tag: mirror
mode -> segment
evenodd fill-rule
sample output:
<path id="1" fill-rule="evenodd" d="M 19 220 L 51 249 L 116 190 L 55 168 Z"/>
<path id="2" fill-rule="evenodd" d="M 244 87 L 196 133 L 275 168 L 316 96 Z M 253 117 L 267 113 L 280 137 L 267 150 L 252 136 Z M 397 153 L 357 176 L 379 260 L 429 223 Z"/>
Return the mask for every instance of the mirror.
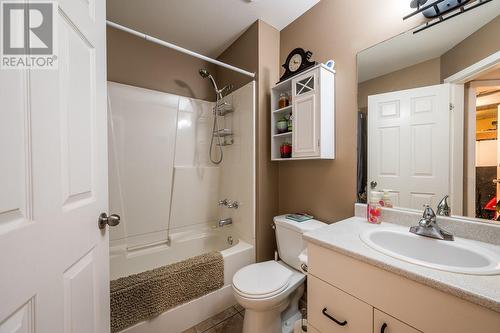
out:
<path id="1" fill-rule="evenodd" d="M 358 81 L 358 202 L 381 197 L 384 190 L 388 206 L 423 211 L 423 205 L 428 204 L 435 210 L 442 199 L 447 195 L 452 215 L 456 215 L 492 220 L 500 220 L 495 208 L 500 197 L 500 187 L 496 180 L 500 178 L 500 146 L 498 139 L 498 117 L 500 110 L 500 1 L 494 1 L 420 32 L 409 31 L 360 52 L 357 57 Z"/>

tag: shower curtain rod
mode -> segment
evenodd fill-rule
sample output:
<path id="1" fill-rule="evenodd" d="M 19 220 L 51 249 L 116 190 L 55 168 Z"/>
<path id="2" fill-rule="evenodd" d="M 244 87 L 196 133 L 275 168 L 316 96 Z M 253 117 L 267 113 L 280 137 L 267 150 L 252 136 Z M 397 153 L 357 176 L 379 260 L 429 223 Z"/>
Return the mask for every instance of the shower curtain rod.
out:
<path id="1" fill-rule="evenodd" d="M 251 77 L 255 79 L 255 73 L 250 72 L 206 56 L 176 45 L 159 39 L 143 33 L 137 31 L 113 22 L 107 20 L 106 22 L 108 26 L 124 31 L 141 38 L 146 40 L 183 53 L 206 61 L 214 64 L 237 72 Z"/>

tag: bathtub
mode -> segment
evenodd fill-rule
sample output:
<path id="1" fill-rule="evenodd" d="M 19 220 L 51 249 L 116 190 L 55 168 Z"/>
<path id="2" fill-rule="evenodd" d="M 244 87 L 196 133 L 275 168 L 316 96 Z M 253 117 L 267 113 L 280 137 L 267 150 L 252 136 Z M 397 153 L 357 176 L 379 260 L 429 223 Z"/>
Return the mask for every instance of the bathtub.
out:
<path id="1" fill-rule="evenodd" d="M 174 333 L 181 332 L 211 317 L 236 303 L 232 293 L 231 281 L 233 276 L 237 270 L 255 261 L 254 246 L 233 235 L 233 227 L 213 228 L 177 231 L 171 234 L 169 245 L 165 242 L 141 247 L 128 248 L 118 240 L 110 243 L 110 275 L 112 280 L 120 277 L 138 273 L 182 260 L 204 253 L 212 251 L 220 251 L 224 261 L 224 286 L 220 289 L 196 299 L 173 308 L 150 320 L 141 322 L 121 332 L 128 333 Z"/>

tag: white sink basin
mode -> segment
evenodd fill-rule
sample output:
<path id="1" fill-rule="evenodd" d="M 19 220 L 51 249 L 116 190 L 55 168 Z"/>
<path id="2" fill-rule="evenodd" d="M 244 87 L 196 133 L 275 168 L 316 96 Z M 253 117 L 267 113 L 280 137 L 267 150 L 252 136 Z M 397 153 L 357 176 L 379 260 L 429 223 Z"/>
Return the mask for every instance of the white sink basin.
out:
<path id="1" fill-rule="evenodd" d="M 413 234 L 408 231 L 381 227 L 383 228 L 368 230 L 360 234 L 360 238 L 365 244 L 374 249 L 389 256 L 415 264 L 444 271 L 467 274 L 478 275 L 496 275 L 500 274 L 500 255 L 488 249 L 481 247 L 474 242 L 455 238 L 455 241 L 450 241 L 438 240 Z"/>

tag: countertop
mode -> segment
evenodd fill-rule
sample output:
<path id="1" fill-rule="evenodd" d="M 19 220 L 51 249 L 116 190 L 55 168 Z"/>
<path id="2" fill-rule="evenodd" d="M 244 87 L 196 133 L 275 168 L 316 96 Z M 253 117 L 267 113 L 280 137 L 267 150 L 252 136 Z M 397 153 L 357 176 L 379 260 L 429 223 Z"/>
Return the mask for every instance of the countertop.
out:
<path id="1" fill-rule="evenodd" d="M 403 261 L 381 253 L 369 247 L 360 239 L 359 234 L 367 230 L 386 227 L 397 228 L 408 231 L 408 227 L 384 222 L 378 225 L 370 224 L 362 217 L 353 217 L 304 234 L 304 239 L 310 242 L 394 273 L 423 284 L 485 307 L 500 313 L 500 275 L 473 275 L 454 273 L 433 269 Z M 500 254 L 500 246 L 471 240 L 466 241 L 475 242 L 479 245 Z"/>

